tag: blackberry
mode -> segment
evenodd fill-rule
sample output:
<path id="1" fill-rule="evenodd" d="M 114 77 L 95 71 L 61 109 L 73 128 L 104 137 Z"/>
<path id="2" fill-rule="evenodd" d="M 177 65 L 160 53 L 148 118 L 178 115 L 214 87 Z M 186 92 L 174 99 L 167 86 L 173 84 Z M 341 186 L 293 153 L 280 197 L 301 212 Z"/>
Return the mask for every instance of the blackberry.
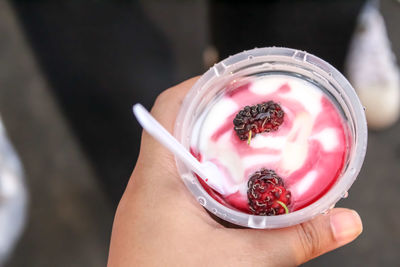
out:
<path id="1" fill-rule="evenodd" d="M 275 171 L 263 168 L 259 171 L 255 172 L 250 178 L 248 182 L 248 189 L 247 193 L 249 206 L 249 210 L 256 215 L 267 215 L 267 216 L 284 214 L 289 212 L 288 207 L 291 202 L 291 192 L 285 188 L 282 178 L 277 175 Z"/>
<path id="2" fill-rule="evenodd" d="M 246 106 L 241 110 L 237 114 L 233 121 L 234 129 L 240 140 L 248 140 L 250 143 L 251 138 L 255 136 L 256 134 L 264 132 L 276 131 L 283 122 L 284 112 L 279 104 L 272 101 L 263 102 L 263 103 L 251 106 Z"/>

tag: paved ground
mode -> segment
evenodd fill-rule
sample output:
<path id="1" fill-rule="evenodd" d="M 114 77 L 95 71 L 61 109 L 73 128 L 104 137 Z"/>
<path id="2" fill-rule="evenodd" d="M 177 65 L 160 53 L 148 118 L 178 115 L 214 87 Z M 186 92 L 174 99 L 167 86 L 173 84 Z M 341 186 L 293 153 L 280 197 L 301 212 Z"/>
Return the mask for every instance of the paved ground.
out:
<path id="1" fill-rule="evenodd" d="M 12 140 L 24 163 L 31 201 L 29 219 L 26 230 L 7 266 L 105 266 L 113 212 L 136 158 L 140 130 L 130 114 L 130 104 L 140 101 L 149 107 L 157 94 L 165 88 L 181 80 L 202 73 L 202 52 L 210 39 L 207 29 L 207 5 L 201 0 L 187 1 L 140 1 L 124 1 L 118 4 L 111 1 L 99 1 L 95 5 L 69 1 L 63 4 L 26 1 L 15 1 L 13 8 L 6 1 L 0 1 L 0 111 Z M 304 266 L 397 266 L 400 259 L 398 252 L 400 245 L 400 216 L 399 211 L 400 195 L 399 163 L 400 157 L 400 123 L 384 132 L 370 132 L 368 152 L 362 172 L 349 193 L 349 197 L 337 205 L 357 209 L 364 221 L 364 234 L 352 244 L 310 262 Z M 400 3 L 388 0 L 383 2 L 383 11 L 391 36 L 395 52 L 400 52 L 400 35 L 397 28 Z"/>
<path id="2" fill-rule="evenodd" d="M 0 3 L 0 110 L 10 137 L 24 164 L 30 198 L 29 217 L 25 232 L 7 266 L 103 266 L 106 261 L 110 229 L 113 215 L 110 202 L 99 188 L 91 166 L 84 155 L 53 97 L 46 81 L 40 72 L 21 31 L 16 22 L 14 14 L 4 0 Z"/>

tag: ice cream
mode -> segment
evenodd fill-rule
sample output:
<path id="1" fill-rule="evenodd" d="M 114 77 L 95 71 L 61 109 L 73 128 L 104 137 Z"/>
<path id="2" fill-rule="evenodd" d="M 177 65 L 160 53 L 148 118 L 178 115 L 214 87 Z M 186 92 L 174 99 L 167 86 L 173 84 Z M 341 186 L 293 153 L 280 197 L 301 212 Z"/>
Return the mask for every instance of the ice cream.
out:
<path id="1" fill-rule="evenodd" d="M 208 188 L 203 181 L 202 184 L 210 195 L 223 204 L 245 212 L 249 212 L 247 193 L 247 186 L 249 178 L 253 173 L 262 168 L 273 169 L 284 181 L 292 196 L 290 211 L 298 210 L 318 200 L 334 184 L 341 172 L 345 160 L 347 148 L 346 136 L 348 131 L 340 112 L 326 94 L 319 88 L 309 81 L 293 76 L 278 74 L 270 74 L 255 78 L 235 81 L 228 85 L 224 94 L 216 97 L 199 117 L 193 130 L 191 140 L 191 152 L 201 161 L 210 161 L 217 165 L 224 174 L 224 184 L 230 188 L 230 195 L 222 196 Z M 245 107 L 268 101 L 273 101 L 279 104 L 285 113 L 283 122 L 277 131 L 267 132 L 255 135 L 249 143 L 239 139 L 234 130 L 233 121 L 238 111 Z"/>

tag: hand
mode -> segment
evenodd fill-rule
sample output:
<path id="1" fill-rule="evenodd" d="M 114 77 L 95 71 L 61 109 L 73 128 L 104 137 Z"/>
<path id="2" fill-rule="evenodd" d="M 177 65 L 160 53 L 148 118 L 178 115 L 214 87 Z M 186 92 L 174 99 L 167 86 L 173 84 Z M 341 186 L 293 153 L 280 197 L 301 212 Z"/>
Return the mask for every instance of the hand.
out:
<path id="1" fill-rule="evenodd" d="M 144 131 L 142 137 L 140 154 L 135 168 L 116 212 L 113 228 L 108 261 L 108 266 L 254 266 L 295 266 L 348 243 L 354 240 L 362 231 L 362 225 L 359 215 L 354 211 L 337 207 L 327 214 L 319 216 L 310 221 L 288 228 L 272 230 L 238 229 L 225 228 L 215 221 L 195 200 L 183 183 L 177 172 L 173 155 Z M 152 114 L 165 128 L 171 132 L 183 98 L 198 78 L 193 78 L 165 91 L 158 97 L 152 110 Z"/>

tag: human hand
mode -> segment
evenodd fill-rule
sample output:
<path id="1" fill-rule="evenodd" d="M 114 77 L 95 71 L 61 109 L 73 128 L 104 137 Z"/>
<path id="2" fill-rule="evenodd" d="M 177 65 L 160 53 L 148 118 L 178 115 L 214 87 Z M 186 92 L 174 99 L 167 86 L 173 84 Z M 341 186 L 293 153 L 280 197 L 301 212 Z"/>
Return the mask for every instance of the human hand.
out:
<path id="1" fill-rule="evenodd" d="M 211 218 L 202 206 L 198 204 L 184 185 L 177 171 L 173 155 L 144 131 L 142 138 L 139 158 L 117 210 L 114 222 L 109 253 L 108 266 L 240 266 L 295 266 L 348 243 L 354 240 L 362 231 L 362 223 L 356 211 L 340 208 L 336 208 L 307 222 L 287 228 L 271 230 L 241 229 L 225 228 Z M 198 78 L 193 78 L 163 92 L 157 99 L 151 113 L 166 129 L 172 132 L 175 119 L 185 95 Z"/>

